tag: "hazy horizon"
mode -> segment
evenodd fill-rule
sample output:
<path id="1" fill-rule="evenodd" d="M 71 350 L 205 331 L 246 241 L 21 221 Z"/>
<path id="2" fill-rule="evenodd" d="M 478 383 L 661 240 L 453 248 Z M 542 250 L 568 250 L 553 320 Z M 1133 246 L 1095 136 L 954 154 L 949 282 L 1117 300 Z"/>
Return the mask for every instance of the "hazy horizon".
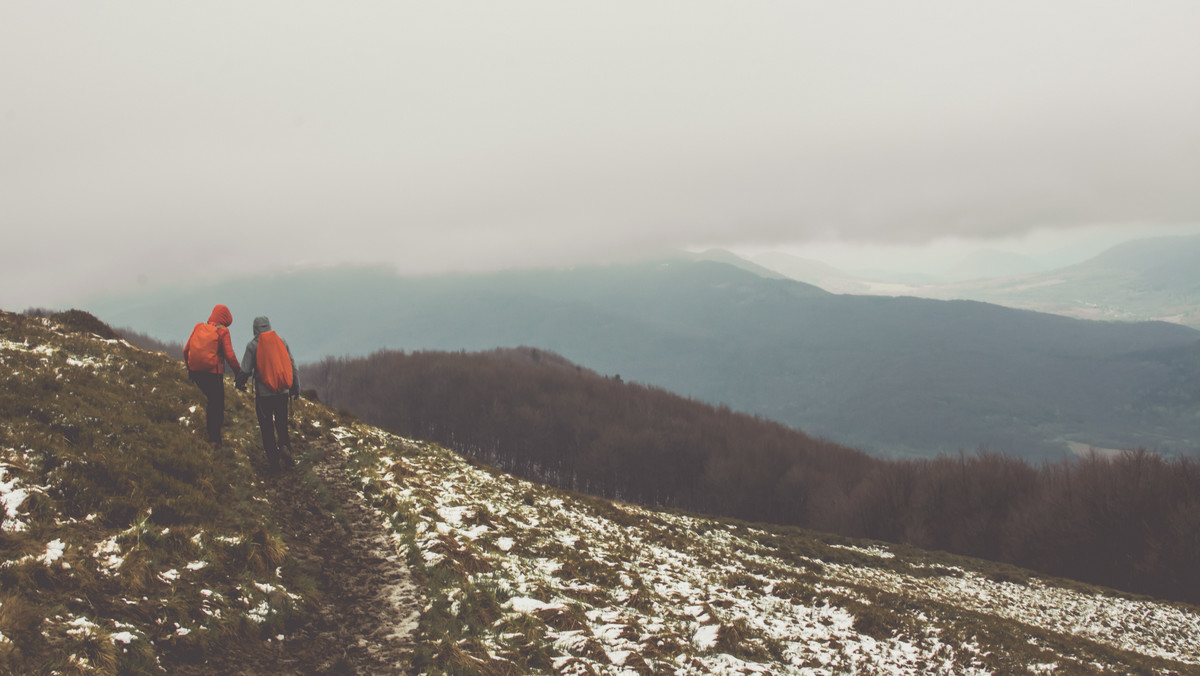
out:
<path id="1" fill-rule="evenodd" d="M 0 223 L 0 307 L 62 306 L 100 294 L 264 271 L 351 263 L 390 265 L 405 275 L 583 264 L 672 249 L 800 252 L 839 267 L 934 266 L 978 248 L 1043 254 L 1066 247 L 1081 255 L 1101 242 L 1196 231 L 1200 224 L 1200 77 L 1200 6 L 1193 3 L 961 3 L 933 0 L 904 3 L 669 3 L 337 4 L 313 1 L 173 5 L 137 0 L 98 6 L 8 2 L 0 11 Z"/>
<path id="2" fill-rule="evenodd" d="M 766 253 L 780 253 L 827 265 L 853 276 L 860 276 L 880 282 L 905 282 L 915 275 L 935 280 L 974 254 L 989 252 L 1007 253 L 1027 257 L 1046 271 L 1081 263 L 1122 243 L 1152 238 L 1200 235 L 1200 226 L 1176 226 L 1148 229 L 1128 229 L 1117 227 L 1080 228 L 1075 231 L 1050 231 L 1022 237 L 991 240 L 968 240 L 944 238 L 918 245 L 888 244 L 859 244 L 837 241 L 816 241 L 769 247 L 713 244 L 684 246 L 620 254 L 614 256 L 557 263 L 551 261 L 493 268 L 447 265 L 443 268 L 409 272 L 389 263 L 369 260 L 353 261 L 281 263 L 272 267 L 225 271 L 218 277 L 203 274 L 167 276 L 155 279 L 143 276 L 131 283 L 89 286 L 86 290 L 48 301 L 9 306 L 0 303 L 0 308 L 13 311 L 42 307 L 64 309 L 124 297 L 150 289 L 199 285 L 223 279 L 251 278 L 259 274 L 283 274 L 333 267 L 382 267 L 394 270 L 398 275 L 420 277 L 447 274 L 486 274 L 508 269 L 542 269 L 582 265 L 618 263 L 681 253 L 697 254 L 716 249 L 725 250 L 750 262 Z M 1 294 L 17 297 L 30 290 L 35 298 L 38 291 L 18 288 Z"/>

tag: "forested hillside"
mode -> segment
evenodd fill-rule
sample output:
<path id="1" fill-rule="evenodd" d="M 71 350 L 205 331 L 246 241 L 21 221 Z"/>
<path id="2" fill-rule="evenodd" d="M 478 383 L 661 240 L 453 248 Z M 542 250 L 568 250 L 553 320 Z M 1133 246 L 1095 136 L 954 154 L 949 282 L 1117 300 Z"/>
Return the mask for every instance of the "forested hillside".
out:
<path id="1" fill-rule="evenodd" d="M 594 370 L 763 417 L 884 457 L 928 457 L 983 447 L 1036 460 L 1066 457 L 1070 443 L 1117 449 L 1140 446 L 1168 453 L 1194 453 L 1200 444 L 1194 413 L 1200 406 L 1200 332 L 1166 323 L 1122 324 L 1084 321 L 972 302 L 834 295 L 790 280 L 771 279 L 719 262 L 676 259 L 634 264 L 408 279 L 382 269 L 332 269 L 228 281 L 190 290 L 168 290 L 90 305 L 98 315 L 117 326 L 132 326 L 162 341 L 181 341 L 218 301 L 232 308 L 234 343 L 249 341 L 251 318 L 264 313 L 305 362 L 332 356 L 365 356 L 379 349 L 481 350 L 526 345 L 553 351 Z"/>
<path id="2" fill-rule="evenodd" d="M 963 454 L 923 460 L 885 461 L 774 423 L 591 372 L 545 351 L 524 348 L 483 353 L 380 352 L 362 359 L 329 359 L 304 369 L 303 378 L 326 401 L 401 435 L 432 440 L 522 475 L 606 497 L 766 521 L 957 552 L 1015 564 L 1049 573 L 1169 598 L 1200 601 L 1200 479 L 1200 464 L 1190 459 L 1168 459 L 1139 450 L 1108 460 L 1096 457 L 1033 466 L 1017 458 L 995 454 Z"/>

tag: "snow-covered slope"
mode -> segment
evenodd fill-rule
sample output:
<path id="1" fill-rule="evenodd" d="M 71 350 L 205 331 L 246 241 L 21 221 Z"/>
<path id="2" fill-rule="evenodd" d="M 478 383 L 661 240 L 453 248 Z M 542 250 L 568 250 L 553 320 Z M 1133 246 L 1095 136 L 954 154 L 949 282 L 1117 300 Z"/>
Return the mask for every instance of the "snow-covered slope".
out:
<path id="1" fill-rule="evenodd" d="M 359 483 L 394 527 L 398 542 L 415 548 L 411 558 L 431 579 L 424 625 L 447 636 L 430 651 L 431 665 L 474 659 L 482 664 L 508 661 L 557 673 L 895 673 L 899 674 L 1127 671 L 1143 667 L 1161 673 L 1200 671 L 1200 615 L 1196 608 L 1137 599 L 972 560 L 782 528 L 657 511 L 559 492 L 478 466 L 442 449 L 356 425 L 336 429 Z"/>
<path id="2" fill-rule="evenodd" d="M 396 554 L 406 558 L 424 596 L 411 667 L 422 673 L 774 674 L 1190 673 L 1200 673 L 1200 608 L 1128 596 L 981 561 L 773 526 L 646 509 L 548 488 L 492 470 L 437 446 L 388 434 L 314 402 L 304 402 L 294 410 L 295 436 L 305 452 L 296 481 L 330 483 L 311 467 L 338 468 L 383 527 Z M 198 664 L 233 640 L 257 665 L 305 646 L 305 615 L 314 612 L 313 562 L 296 561 L 304 530 L 279 529 L 263 482 L 250 398 L 232 394 L 229 442 L 217 453 L 198 440 L 203 414 L 194 408 L 197 395 L 176 361 L 50 321 L 0 316 L 0 494 L 4 518 L 0 542 L 0 667 L 31 673 L 148 673 Z M 358 638 L 367 648 L 392 637 L 383 631 Z"/>

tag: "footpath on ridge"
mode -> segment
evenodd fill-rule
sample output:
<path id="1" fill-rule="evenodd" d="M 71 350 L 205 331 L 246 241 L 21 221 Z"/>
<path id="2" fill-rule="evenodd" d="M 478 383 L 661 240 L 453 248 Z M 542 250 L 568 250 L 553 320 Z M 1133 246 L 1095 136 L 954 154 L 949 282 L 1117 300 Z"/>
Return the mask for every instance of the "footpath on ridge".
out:
<path id="1" fill-rule="evenodd" d="M 311 573 L 319 590 L 316 608 L 299 628 L 278 639 L 247 648 L 243 645 L 209 657 L 201 664 L 172 664 L 172 674 L 409 674 L 421 593 L 410 575 L 406 562 L 396 553 L 382 524 L 346 482 L 343 455 L 336 443 L 308 441 L 296 448 L 313 458 L 311 470 L 324 487 L 324 500 L 315 488 L 305 483 L 294 468 L 263 478 L 264 495 L 287 546 L 289 555 Z"/>

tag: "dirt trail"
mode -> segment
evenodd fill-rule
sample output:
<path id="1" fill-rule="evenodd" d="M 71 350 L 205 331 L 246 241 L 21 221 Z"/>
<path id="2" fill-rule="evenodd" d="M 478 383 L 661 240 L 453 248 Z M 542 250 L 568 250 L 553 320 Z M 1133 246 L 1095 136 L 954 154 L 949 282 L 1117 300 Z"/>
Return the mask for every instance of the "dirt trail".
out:
<path id="1" fill-rule="evenodd" d="M 320 454 L 312 469 L 321 480 L 340 515 L 335 515 L 320 497 L 290 469 L 264 479 L 265 496 L 292 555 L 315 577 L 320 591 L 319 606 L 305 624 L 286 635 L 283 641 L 270 641 L 253 650 L 234 649 L 225 654 L 210 656 L 205 664 L 182 668 L 175 673 L 279 674 L 409 674 L 413 641 L 420 609 L 420 591 L 409 575 L 407 564 L 395 551 L 382 524 L 345 481 L 343 452 L 334 443 L 318 443 Z"/>

